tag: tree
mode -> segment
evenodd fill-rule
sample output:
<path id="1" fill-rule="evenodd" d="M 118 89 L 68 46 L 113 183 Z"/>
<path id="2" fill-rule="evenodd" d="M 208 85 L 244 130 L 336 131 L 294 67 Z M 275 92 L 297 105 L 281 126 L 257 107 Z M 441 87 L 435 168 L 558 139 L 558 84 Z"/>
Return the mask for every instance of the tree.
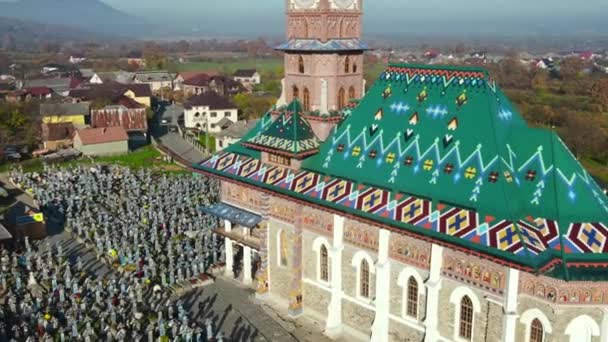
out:
<path id="1" fill-rule="evenodd" d="M 581 73 L 583 69 L 583 64 L 580 58 L 575 57 L 571 57 L 563 60 L 560 64 L 560 69 L 559 73 L 562 80 L 567 81 L 572 81 L 577 79 Z"/>
<path id="2" fill-rule="evenodd" d="M 601 78 L 603 79 L 596 80 L 591 87 L 590 94 L 603 108 L 604 111 L 608 111 L 608 78 Z"/>
<path id="3" fill-rule="evenodd" d="M 5 54 L 0 53 L 0 73 L 5 73 L 9 71 L 10 65 L 9 59 L 4 55 Z"/>

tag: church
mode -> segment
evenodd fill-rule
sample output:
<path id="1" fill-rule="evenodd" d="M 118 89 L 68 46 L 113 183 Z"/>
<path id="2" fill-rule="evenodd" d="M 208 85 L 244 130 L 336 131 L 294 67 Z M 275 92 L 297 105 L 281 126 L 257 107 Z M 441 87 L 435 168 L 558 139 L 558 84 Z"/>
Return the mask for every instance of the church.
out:
<path id="1" fill-rule="evenodd" d="M 225 238 L 226 274 L 232 277 L 236 254 L 243 256 L 241 281 L 255 288 L 257 297 L 281 307 L 293 317 L 307 316 L 323 324 L 326 336 L 356 341 L 397 341 L 608 342 L 608 199 L 555 132 L 530 127 L 485 69 L 469 67 L 389 64 L 366 92 L 363 77 L 363 53 L 369 47 L 361 41 L 363 0 L 287 0 L 287 41 L 276 49 L 285 53 L 285 75 L 281 99 L 241 141 L 194 167 L 221 181 L 222 201 L 204 210 L 220 217 L 223 223 L 215 232 Z"/>

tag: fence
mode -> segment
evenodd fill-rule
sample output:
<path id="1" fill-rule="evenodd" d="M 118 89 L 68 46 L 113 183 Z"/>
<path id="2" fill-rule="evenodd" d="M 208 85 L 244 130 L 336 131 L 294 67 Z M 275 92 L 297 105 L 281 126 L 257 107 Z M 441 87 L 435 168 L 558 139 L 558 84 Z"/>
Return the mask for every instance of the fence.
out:
<path id="1" fill-rule="evenodd" d="M 210 154 L 210 152 L 203 144 L 202 145 L 198 139 L 198 137 L 188 132 L 185 132 L 179 125 L 177 126 L 179 135 L 187 142 L 195 148 L 201 152 L 206 155 Z"/>

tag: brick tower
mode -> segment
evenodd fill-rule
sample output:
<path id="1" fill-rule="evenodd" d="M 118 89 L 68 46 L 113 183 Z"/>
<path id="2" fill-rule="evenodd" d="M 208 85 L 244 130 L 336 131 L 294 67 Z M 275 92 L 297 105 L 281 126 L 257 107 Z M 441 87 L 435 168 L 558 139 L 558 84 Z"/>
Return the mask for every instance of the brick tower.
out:
<path id="1" fill-rule="evenodd" d="M 277 47 L 277 51 L 284 51 L 285 77 L 283 81 L 283 90 L 279 105 L 290 103 L 295 98 L 299 98 L 305 110 L 322 114 L 343 109 L 350 98 L 361 98 L 364 91 L 363 68 L 363 52 L 368 49 L 367 45 L 361 42 L 362 22 L 362 0 L 287 0 L 287 42 Z"/>

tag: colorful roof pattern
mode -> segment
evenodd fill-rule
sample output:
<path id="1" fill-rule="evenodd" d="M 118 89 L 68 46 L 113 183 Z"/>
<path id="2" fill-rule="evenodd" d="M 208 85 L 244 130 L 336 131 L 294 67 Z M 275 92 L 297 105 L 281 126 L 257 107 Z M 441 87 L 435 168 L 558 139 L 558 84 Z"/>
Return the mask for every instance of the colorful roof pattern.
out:
<path id="1" fill-rule="evenodd" d="M 319 153 L 303 161 L 301 171 L 294 171 L 264 164 L 244 146 L 214 156 L 198 167 L 203 170 L 290 196 L 297 199 L 331 208 L 425 237 L 439 240 L 520 265 L 549 273 L 556 264 L 599 264 L 608 261 L 608 199 L 554 132 L 529 128 L 517 110 L 483 69 L 475 68 L 404 65 L 390 65 L 380 76 L 372 88 L 319 149 Z M 566 266 L 563 272 L 551 272 L 569 275 Z"/>
<path id="2" fill-rule="evenodd" d="M 300 102 L 296 99 L 285 108 L 274 122 L 265 129 L 262 133 L 245 140 L 242 144 L 247 147 L 257 150 L 264 151 L 285 155 L 294 158 L 300 158 L 317 153 L 320 145 L 320 141 L 313 131 L 310 125 L 302 116 L 302 108 Z"/>
<path id="3" fill-rule="evenodd" d="M 350 39 L 330 39 L 326 42 L 322 42 L 316 39 L 290 39 L 289 41 L 278 46 L 275 49 L 279 51 L 314 51 L 318 52 L 329 51 L 361 51 L 370 49 L 368 45 L 355 38 Z"/>

